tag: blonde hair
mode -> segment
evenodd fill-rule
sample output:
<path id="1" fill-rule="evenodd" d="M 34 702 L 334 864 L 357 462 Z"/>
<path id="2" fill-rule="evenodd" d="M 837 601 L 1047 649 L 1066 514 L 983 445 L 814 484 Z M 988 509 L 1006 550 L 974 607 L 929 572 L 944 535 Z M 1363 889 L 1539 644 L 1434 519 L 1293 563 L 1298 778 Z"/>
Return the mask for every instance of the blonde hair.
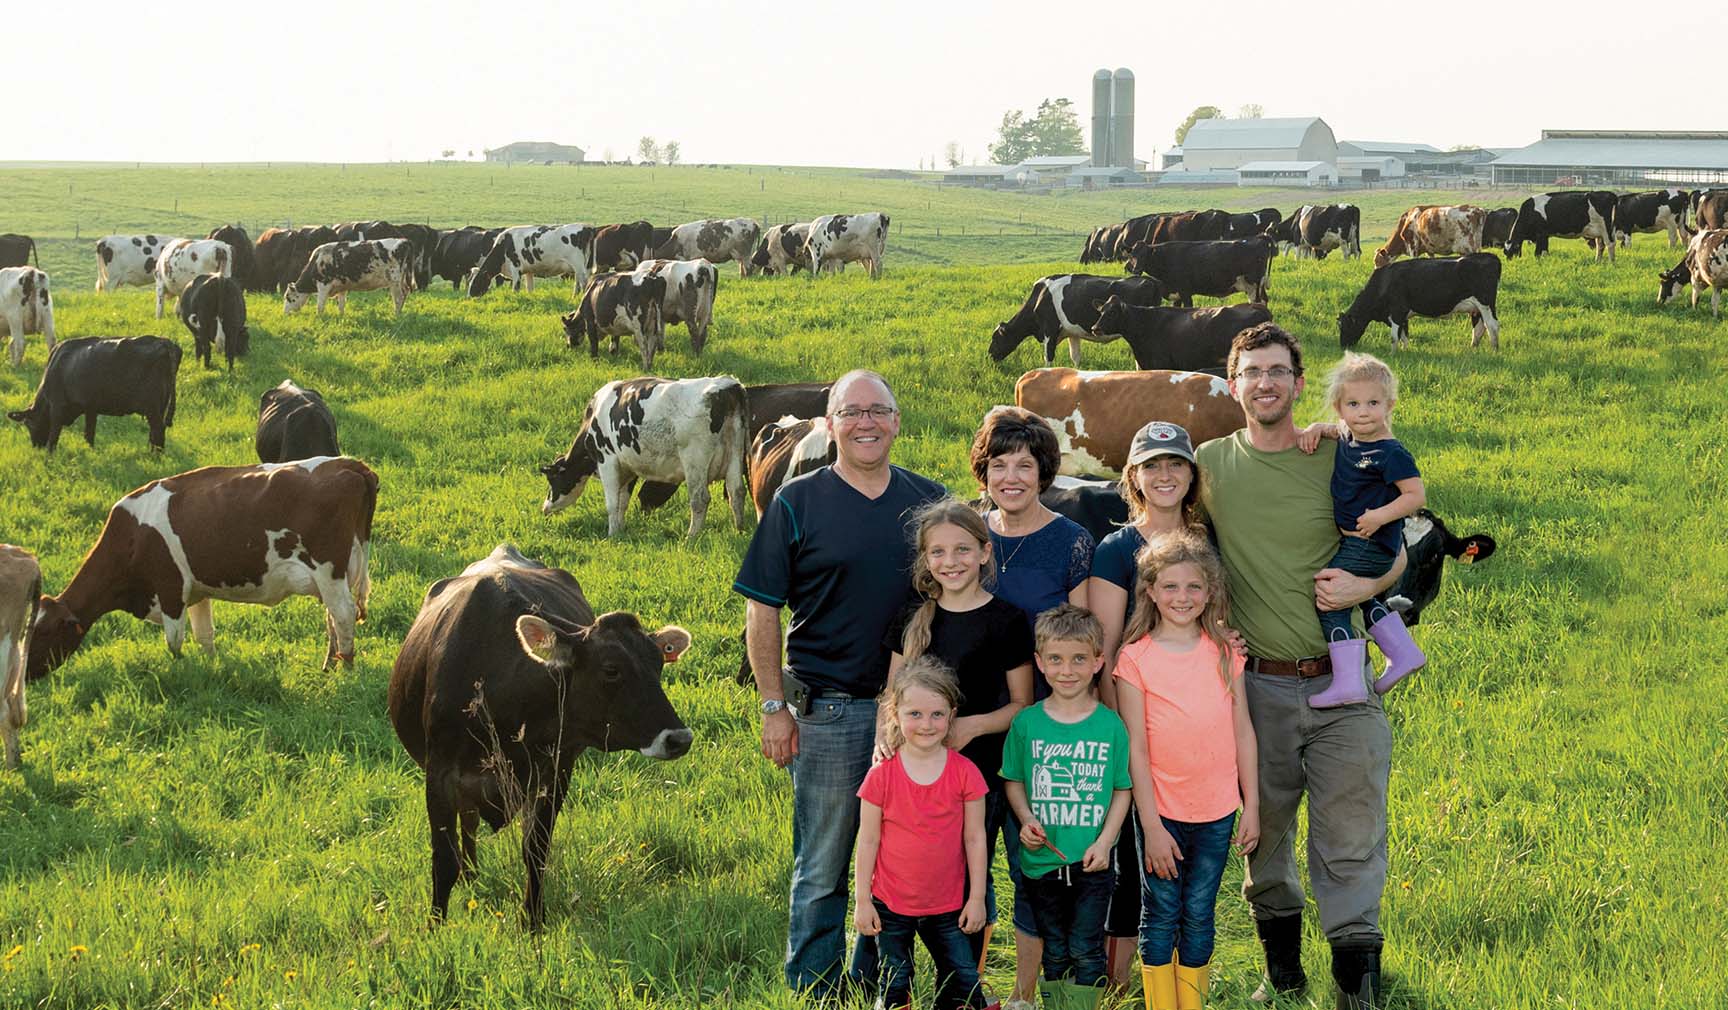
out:
<path id="1" fill-rule="evenodd" d="M 1389 404 L 1396 401 L 1398 396 L 1398 382 L 1395 375 L 1383 361 L 1371 355 L 1352 352 L 1346 352 L 1341 360 L 1329 373 L 1327 383 L 1327 401 L 1336 414 L 1343 394 L 1343 385 L 1352 382 L 1375 382 L 1381 385 Z"/>
<path id="2" fill-rule="evenodd" d="M 902 637 L 900 653 L 906 660 L 916 659 L 926 651 L 930 645 L 931 630 L 942 589 L 931 570 L 925 555 L 926 540 L 931 531 L 942 525 L 956 525 L 977 540 L 981 553 L 987 553 L 991 542 L 986 522 L 974 509 L 957 499 L 949 497 L 930 502 L 915 514 L 916 532 L 916 550 L 912 574 L 913 588 L 922 596 L 922 602 L 907 622 Z M 994 558 L 986 558 L 980 570 L 980 585 L 992 581 L 995 576 Z"/>
<path id="3" fill-rule="evenodd" d="M 1068 603 L 1063 603 L 1039 614 L 1034 625 L 1035 648 L 1041 652 L 1048 643 L 1056 641 L 1084 642 L 1089 645 L 1095 655 L 1103 653 L 1104 635 L 1100 622 L 1090 610 Z"/>
<path id="4" fill-rule="evenodd" d="M 1227 690 L 1234 690 L 1231 680 L 1232 650 L 1220 630 L 1230 622 L 1230 602 L 1226 575 L 1220 557 L 1203 535 L 1191 530 L 1156 533 L 1136 555 L 1135 611 L 1125 631 L 1123 641 L 1129 644 L 1147 636 L 1158 627 L 1160 615 L 1156 606 L 1146 595 L 1164 569 L 1180 564 L 1193 564 L 1199 569 L 1207 586 L 1208 600 L 1198 620 L 1202 632 L 1217 648 L 1219 655 L 1219 674 Z"/>
<path id="5" fill-rule="evenodd" d="M 904 664 L 895 676 L 892 687 L 881 696 L 879 705 L 885 724 L 885 739 L 890 750 L 897 751 L 906 742 L 899 723 L 899 708 L 907 691 L 914 688 L 924 689 L 940 696 L 947 702 L 952 716 L 963 699 L 956 676 L 948 666 L 934 655 L 923 655 Z"/>

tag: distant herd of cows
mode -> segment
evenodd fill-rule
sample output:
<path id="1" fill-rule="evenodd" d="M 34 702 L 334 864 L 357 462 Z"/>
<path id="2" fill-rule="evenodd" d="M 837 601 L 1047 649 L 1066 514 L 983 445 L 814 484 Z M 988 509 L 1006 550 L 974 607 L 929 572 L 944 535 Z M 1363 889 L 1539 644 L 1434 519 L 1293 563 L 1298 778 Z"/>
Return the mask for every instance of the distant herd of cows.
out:
<path id="1" fill-rule="evenodd" d="M 595 615 L 572 576 L 503 547 L 429 590 L 393 668 L 388 710 L 406 749 L 427 772 L 436 911 L 442 912 L 451 885 L 473 867 L 475 826 L 524 817 L 529 919 L 537 923 L 546 850 L 575 755 L 589 745 L 671 759 L 688 751 L 692 737 L 659 688 L 660 669 L 691 644 L 677 627 L 650 633 L 630 614 Z M 660 230 L 647 223 L 448 230 L 374 222 L 265 232 L 256 243 L 230 225 L 199 241 L 151 235 L 107 237 L 97 244 L 99 290 L 154 284 L 159 318 L 171 297 L 206 367 L 214 350 L 233 360 L 248 348 L 244 292 L 282 292 L 285 312 L 355 291 L 389 289 L 398 314 L 407 295 L 441 277 L 476 298 L 499 284 L 531 287 L 536 277 L 571 277 L 579 307 L 562 319 L 569 344 L 632 335 L 649 370 L 666 323 L 684 321 L 699 352 L 712 316 L 718 262 L 736 261 L 741 274 L 834 271 L 853 261 L 880 275 L 889 216 L 863 212 L 762 230 L 750 219 L 706 220 Z M 0 544 L 0 735 L 15 766 L 24 716 L 23 684 L 67 660 L 101 616 L 117 610 L 159 623 L 175 656 L 187 635 L 213 652 L 212 599 L 268 604 L 310 594 L 326 608 L 326 664 L 353 661 L 355 623 L 366 616 L 370 538 L 379 480 L 363 462 L 340 455 L 335 415 L 319 393 L 286 380 L 260 399 L 256 466 L 206 467 L 148 483 L 119 500 L 78 571 L 59 595 L 45 595 L 34 556 Z M 1082 340 L 1126 339 L 1140 371 L 1096 372 L 1047 367 L 1025 372 L 1015 385 L 1015 402 L 1050 420 L 1062 444 L 1064 477 L 1119 475 L 1133 431 L 1159 417 L 1187 424 L 1196 445 L 1246 423 L 1220 374 L 1233 335 L 1272 316 L 1265 303 L 1271 262 L 1282 249 L 1299 257 L 1360 256 L 1360 211 L 1346 204 L 1237 215 L 1215 210 L 1149 215 L 1094 230 L 1083 246 L 1082 263 L 1122 262 L 1124 276 L 1046 275 L 989 342 L 997 361 L 1036 336 L 1049 366 L 1062 340 L 1078 365 Z M 643 377 L 610 381 L 590 398 L 570 450 L 544 467 L 547 515 L 569 506 L 598 477 L 614 537 L 633 496 L 647 511 L 688 485 L 693 537 L 702 529 L 713 483 L 720 481 L 740 529 L 748 493 L 759 517 L 782 482 L 832 461 L 824 382 L 748 387 L 732 376 L 679 379 Z M 1728 190 L 1617 195 L 1604 192 L 1540 194 L 1502 211 L 1462 205 L 1414 207 L 1401 217 L 1363 290 L 1338 320 L 1345 347 L 1378 319 L 1404 344 L 1410 315 L 1470 314 L 1474 337 L 1498 346 L 1498 246 L 1510 258 L 1528 241 L 1542 255 L 1552 237 L 1582 237 L 1608 258 L 1634 232 L 1668 231 L 1671 247 L 1690 235 L 1685 260 L 1662 276 L 1661 298 L 1728 286 Z M 97 415 L 143 414 L 155 449 L 173 420 L 180 345 L 160 336 L 54 341 L 48 276 L 26 262 L 31 241 L 0 235 L 0 308 L 11 327 L 13 366 L 22 362 L 22 333 L 43 332 L 52 349 L 32 406 L 7 415 L 28 428 L 33 444 L 52 451 L 61 428 L 82 417 L 92 447 Z M 1444 557 L 1487 557 L 1493 539 L 1455 536 L 1427 511 L 1405 529 L 1411 564 L 1395 593 L 1412 624 L 1437 591 Z M 1126 513 L 1112 484 L 1061 479 L 1044 501 L 1103 537 Z M 1249 302 L 1194 309 L 1193 296 L 1223 297 L 1245 292 Z"/>

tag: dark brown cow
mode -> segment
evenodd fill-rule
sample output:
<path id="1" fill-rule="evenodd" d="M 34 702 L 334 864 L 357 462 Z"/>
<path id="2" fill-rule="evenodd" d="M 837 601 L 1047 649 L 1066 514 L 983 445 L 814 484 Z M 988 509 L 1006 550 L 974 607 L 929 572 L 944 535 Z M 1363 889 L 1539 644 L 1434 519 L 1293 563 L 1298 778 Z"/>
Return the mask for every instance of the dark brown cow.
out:
<path id="1" fill-rule="evenodd" d="M 606 225 L 595 232 L 588 254 L 588 265 L 592 271 L 631 270 L 640 262 L 650 257 L 653 247 L 653 227 L 648 221 L 640 220 L 633 223 Z"/>
<path id="2" fill-rule="evenodd" d="M 36 247 L 32 238 L 14 233 L 0 234 L 0 268 L 31 265 L 39 268 L 39 262 L 36 258 Z"/>
<path id="3" fill-rule="evenodd" d="M 262 233 L 254 248 L 255 270 L 260 275 L 259 284 L 269 284 L 269 290 L 282 291 L 294 284 L 304 270 L 314 249 L 326 243 L 338 241 L 335 230 L 326 226 L 306 226 L 292 230 L 272 228 Z"/>
<path id="4" fill-rule="evenodd" d="M 67 660 L 99 618 L 119 610 L 162 624 L 170 653 L 178 658 L 188 628 L 206 653 L 215 653 L 211 600 L 273 605 L 292 595 L 312 595 L 325 606 L 328 645 L 323 667 L 337 660 L 353 665 L 355 623 L 367 616 L 369 542 L 378 486 L 377 476 L 358 459 L 322 457 L 285 464 L 202 468 L 151 482 L 123 497 L 111 510 L 99 538 L 62 594 L 41 599 L 29 662 L 30 679 L 40 677 Z"/>
<path id="5" fill-rule="evenodd" d="M 259 285 L 254 244 L 243 227 L 236 224 L 216 227 L 206 237 L 227 243 L 231 251 L 230 277 L 241 285 L 244 291 L 264 291 L 270 289 Z"/>
<path id="6" fill-rule="evenodd" d="M 1168 371 L 1127 371 L 1083 372 L 1067 368 L 1047 368 L 1025 372 L 1015 385 L 1015 404 L 1043 416 L 1055 431 L 1062 449 L 1061 473 L 1072 475 L 1117 476 L 1123 468 L 1134 433 L 1150 421 L 1163 420 L 1185 427 L 1195 445 L 1243 428 L 1246 419 L 1223 378 L 1204 373 Z"/>
<path id="7" fill-rule="evenodd" d="M 1697 193 L 1693 211 L 1694 227 L 1699 230 L 1711 230 L 1728 228 L 1728 190 L 1704 190 Z"/>
<path id="8" fill-rule="evenodd" d="M 1137 367 L 1144 370 L 1215 371 L 1222 375 L 1234 337 L 1248 327 L 1272 320 L 1272 315 L 1264 304 L 1254 302 L 1205 308 L 1145 307 L 1112 295 L 1095 305 L 1098 315 L 1092 331 L 1102 337 L 1120 335 L 1129 345 Z"/>
<path id="9" fill-rule="evenodd" d="M 334 416 L 318 390 L 300 387 L 286 378 L 278 386 L 266 391 L 260 398 L 259 419 L 255 436 L 255 449 L 261 463 L 277 463 L 322 456 L 337 456 L 340 450 Z"/>
<path id="10" fill-rule="evenodd" d="M 521 817 L 527 882 L 523 906 L 531 929 L 543 923 L 543 880 L 550 844 L 576 759 L 585 749 L 632 750 L 656 759 L 674 759 L 689 751 L 693 738 L 667 699 L 660 683 L 662 665 L 676 660 L 692 641 L 688 631 L 672 625 L 648 634 L 634 614 L 615 611 L 596 617 L 574 576 L 525 557 L 505 543 L 457 577 L 433 583 L 393 665 L 387 700 L 391 721 L 405 749 L 426 772 L 426 808 L 431 831 L 433 916 L 443 919 L 454 883 L 476 871 L 475 833 L 480 819 L 496 830 Z"/>

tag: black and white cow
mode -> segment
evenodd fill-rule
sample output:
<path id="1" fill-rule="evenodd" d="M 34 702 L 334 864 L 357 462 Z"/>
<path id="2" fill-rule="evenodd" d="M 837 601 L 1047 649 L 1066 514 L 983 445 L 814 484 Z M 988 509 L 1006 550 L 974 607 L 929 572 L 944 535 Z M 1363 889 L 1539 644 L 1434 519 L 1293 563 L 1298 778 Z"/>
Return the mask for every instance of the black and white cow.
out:
<path id="1" fill-rule="evenodd" d="M 810 222 L 795 222 L 770 227 L 765 234 L 761 245 L 752 257 L 752 265 L 756 270 L 770 275 L 789 274 L 803 268 L 807 258 L 806 246 L 810 227 Z"/>
<path id="2" fill-rule="evenodd" d="M 260 398 L 258 423 L 255 436 L 255 449 L 261 463 L 280 463 L 323 456 L 341 456 L 334 415 L 318 391 L 301 387 L 286 378 L 278 386 L 266 391 Z"/>
<path id="3" fill-rule="evenodd" d="M 645 370 L 651 369 L 653 357 L 664 341 L 663 307 L 666 296 L 667 279 L 657 276 L 638 277 L 634 274 L 613 272 L 595 275 L 582 295 L 577 310 L 560 317 L 568 344 L 574 350 L 584 336 L 589 340 L 591 356 L 597 357 L 599 341 L 602 336 L 610 337 L 609 351 L 616 353 L 619 348 L 619 337 L 627 334 L 636 339 Z"/>
<path id="4" fill-rule="evenodd" d="M 1690 237 L 1691 231 L 1687 225 L 1687 214 L 1691 196 L 1690 192 L 1678 188 L 1655 191 L 1626 194 L 1619 197 L 1614 210 L 1613 229 L 1617 241 L 1623 247 L 1629 246 L 1631 234 L 1667 232 L 1671 250 Z"/>
<path id="5" fill-rule="evenodd" d="M 596 231 L 586 224 L 574 223 L 558 226 L 539 225 L 509 227 L 498 234 L 491 248 L 476 270 L 469 287 L 470 297 L 483 296 L 494 283 L 508 283 L 516 290 L 532 290 L 535 277 L 573 277 L 573 298 L 588 281 L 590 274 L 589 249 Z"/>
<path id="6" fill-rule="evenodd" d="M 1277 208 L 1265 208 L 1254 212 L 1229 214 L 1222 237 L 1226 239 L 1246 238 L 1255 235 L 1267 234 L 1267 230 L 1279 224 L 1282 220 L 1282 214 Z"/>
<path id="7" fill-rule="evenodd" d="M 1094 304 L 1098 318 L 1092 329 L 1100 340 L 1118 334 L 1128 343 L 1139 370 L 1162 369 L 1180 371 L 1222 370 L 1226 365 L 1233 339 L 1244 329 L 1273 319 L 1265 304 L 1252 302 L 1198 309 L 1135 305 L 1113 295 Z"/>
<path id="8" fill-rule="evenodd" d="M 714 301 L 717 291 L 718 270 L 706 260 L 698 258 L 693 260 L 653 259 L 641 262 L 632 273 L 639 281 L 655 277 L 664 279 L 665 286 L 661 309 L 661 322 L 663 327 L 682 322 L 690 335 L 692 351 L 699 354 L 704 346 L 712 319 Z"/>
<path id="9" fill-rule="evenodd" d="M 991 336 L 989 354 L 994 361 L 1002 361 L 1026 339 L 1035 336 L 1043 346 L 1045 365 L 1053 362 L 1055 348 L 1064 337 L 1068 340 L 1071 360 L 1079 365 L 1081 340 L 1105 342 L 1115 339 L 1118 334 L 1099 335 L 1093 331 L 1098 315 L 1095 304 L 1112 295 L 1134 305 L 1156 305 L 1162 303 L 1166 291 L 1158 279 L 1146 277 L 1104 277 L 1086 274 L 1059 274 L 1043 277 L 1034 283 L 1020 310 L 1009 320 L 1000 323 Z"/>
<path id="10" fill-rule="evenodd" d="M 849 215 L 843 214 L 821 216 L 811 223 L 806 244 L 808 262 L 813 275 L 820 272 L 824 266 L 856 261 L 863 263 L 872 279 L 880 276 L 890 220 L 888 214 L 877 212 Z"/>
<path id="11" fill-rule="evenodd" d="M 1526 199 L 1520 206 L 1511 236 L 1504 247 L 1507 257 L 1520 256 L 1524 242 L 1532 242 L 1536 256 L 1547 254 L 1550 238 L 1584 238 L 1595 248 L 1598 261 L 1606 254 L 1610 261 L 1614 260 L 1615 252 L 1612 234 L 1617 197 L 1609 191 L 1566 191 L 1541 194 Z"/>
<path id="12" fill-rule="evenodd" d="M 4 318 L 10 337 L 10 359 L 13 367 L 22 366 L 25 334 L 40 333 L 44 336 L 47 349 L 51 355 L 56 343 L 49 275 L 34 267 L 0 267 L 0 318 Z"/>
<path id="13" fill-rule="evenodd" d="M 110 235 L 96 241 L 97 273 L 95 291 L 111 291 L 123 285 L 147 286 L 154 284 L 156 263 L 163 248 L 176 239 L 164 235 L 146 234 L 142 235 Z"/>
<path id="14" fill-rule="evenodd" d="M 155 263 L 156 318 L 163 318 L 165 301 L 169 298 L 178 298 L 198 275 L 212 273 L 225 277 L 231 276 L 233 257 L 232 249 L 224 242 L 213 240 L 173 239 L 163 247 Z"/>
<path id="15" fill-rule="evenodd" d="M 404 238 L 350 242 L 329 242 L 315 248 L 299 278 L 284 293 L 284 313 L 294 314 L 315 296 L 317 314 L 322 315 L 329 297 L 335 295 L 340 314 L 345 314 L 346 293 L 385 289 L 390 292 L 396 315 L 400 314 L 409 289 L 411 268 L 411 246 Z"/>
<path id="16" fill-rule="evenodd" d="M 1352 204 L 1339 205 L 1311 205 L 1302 207 L 1295 216 L 1295 223 L 1290 231 L 1297 258 L 1324 259 L 1333 249 L 1341 249 L 1344 260 L 1360 256 L 1360 209 Z"/>
<path id="17" fill-rule="evenodd" d="M 1341 347 L 1354 347 L 1371 321 L 1389 324 L 1394 349 L 1407 345 L 1410 315 L 1437 317 L 1467 311 L 1472 321 L 1472 347 L 1476 347 L 1485 331 L 1489 336 L 1491 349 L 1498 350 L 1497 290 L 1501 272 L 1501 261 L 1491 253 L 1477 253 L 1464 256 L 1396 261 L 1375 269 L 1350 307 L 1338 317 Z"/>
<path id="18" fill-rule="evenodd" d="M 30 237 L 14 233 L 0 234 L 0 268 L 18 266 L 33 265 L 39 267 L 35 241 Z"/>
<path id="19" fill-rule="evenodd" d="M 749 218 L 736 218 L 727 220 L 710 219 L 685 223 L 671 230 L 669 237 L 656 248 L 655 256 L 660 259 L 689 261 L 701 259 L 716 263 L 736 260 L 740 277 L 748 276 L 752 268 L 752 259 L 760 238 L 761 230 L 757 222 Z"/>
<path id="20" fill-rule="evenodd" d="M 1693 192 L 1691 202 L 1692 223 L 1696 230 L 1728 228 L 1728 189 L 1706 189 Z"/>
<path id="21" fill-rule="evenodd" d="M 1452 534 L 1441 519 L 1429 509 L 1424 508 L 1405 521 L 1403 531 L 1408 565 L 1403 574 L 1385 596 L 1389 607 L 1399 613 L 1407 627 L 1419 624 L 1421 612 L 1437 597 L 1441 585 L 1445 559 L 1449 557 L 1467 565 L 1487 559 L 1496 551 L 1497 545 L 1493 537 L 1481 533 L 1461 538 Z"/>
<path id="22" fill-rule="evenodd" d="M 632 270 L 639 262 L 652 257 L 654 228 L 646 219 L 633 222 L 607 225 L 596 230 L 589 240 L 588 259 L 590 268 L 595 271 Z"/>
<path id="23" fill-rule="evenodd" d="M 439 236 L 438 230 L 422 224 L 393 224 L 387 221 L 374 220 L 342 223 L 335 228 L 335 241 L 350 241 L 402 239 L 409 243 L 410 282 L 413 290 L 425 290 L 430 286 L 433 270 L 433 261 Z"/>
<path id="24" fill-rule="evenodd" d="M 442 231 L 435 246 L 431 270 L 434 276 L 450 281 L 458 292 L 471 281 L 471 276 L 486 258 L 504 228 L 486 229 L 475 226 L 466 226 L 462 229 Z"/>
<path id="25" fill-rule="evenodd" d="M 744 387 L 735 377 L 722 377 L 675 380 L 647 377 L 609 382 L 593 395 L 587 406 L 577 435 L 567 454 L 540 468 L 550 485 L 541 513 L 549 516 L 577 501 L 590 478 L 598 475 L 605 494 L 609 537 L 621 533 L 627 504 L 637 480 L 689 485 L 691 510 L 690 538 L 700 533 L 710 501 L 709 484 L 723 480 L 738 530 L 744 529 L 744 469 L 747 446 L 748 409 Z"/>
<path id="26" fill-rule="evenodd" d="M 212 347 L 225 355 L 228 370 L 232 371 L 235 358 L 246 355 L 249 350 L 249 330 L 246 323 L 246 305 L 244 291 L 237 280 L 214 274 L 204 274 L 195 278 L 180 298 L 177 308 L 180 319 L 194 337 L 196 359 L 210 369 Z"/>
<path id="27" fill-rule="evenodd" d="M 1518 214 L 1518 208 L 1499 208 L 1488 212 L 1483 228 L 1481 248 L 1486 249 L 1492 247 L 1504 249 L 1512 234 Z"/>
<path id="28" fill-rule="evenodd" d="M 1696 310 L 1701 290 L 1710 289 L 1713 319 L 1719 319 L 1720 292 L 1728 285 L 1728 229 L 1700 230 L 1692 239 L 1685 258 L 1675 268 L 1660 275 L 1661 285 L 1659 304 L 1677 299 L 1683 289 L 1690 287 L 1692 294 L 1692 307 Z"/>
<path id="29" fill-rule="evenodd" d="M 148 423 L 150 448 L 159 451 L 165 446 L 165 429 L 173 424 L 176 402 L 176 378 L 183 351 L 174 341 L 150 335 L 127 338 L 78 338 L 64 341 L 50 355 L 30 408 L 8 412 L 7 417 L 26 426 L 33 446 L 54 452 L 61 429 L 83 415 L 85 441 L 93 448 L 98 416 L 144 415 Z"/>
<path id="30" fill-rule="evenodd" d="M 1125 262 L 1125 272 L 1155 277 L 1161 282 L 1176 307 L 1191 307 L 1194 294 L 1225 298 L 1236 292 L 1246 293 L 1250 301 L 1265 302 L 1268 298 L 1270 267 L 1275 248 L 1273 240 L 1264 235 L 1241 240 L 1183 241 L 1166 242 L 1155 245 L 1141 243 L 1134 246 Z"/>

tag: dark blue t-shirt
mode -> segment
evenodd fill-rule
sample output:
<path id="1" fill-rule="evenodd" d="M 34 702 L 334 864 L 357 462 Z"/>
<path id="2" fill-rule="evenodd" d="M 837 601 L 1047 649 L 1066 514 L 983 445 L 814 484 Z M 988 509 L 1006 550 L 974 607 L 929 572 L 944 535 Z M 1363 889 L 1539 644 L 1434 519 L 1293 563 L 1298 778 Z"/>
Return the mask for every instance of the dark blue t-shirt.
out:
<path id="1" fill-rule="evenodd" d="M 1122 616 L 1123 628 L 1131 621 L 1137 605 L 1135 589 L 1137 570 L 1136 556 L 1145 545 L 1145 539 L 1136 527 L 1130 525 L 1119 528 L 1109 534 L 1099 543 L 1093 558 L 1091 574 L 1123 589 L 1127 594 L 1126 610 Z"/>
<path id="2" fill-rule="evenodd" d="M 1389 504 L 1401 495 L 1394 482 L 1420 476 L 1413 457 L 1395 438 L 1369 442 L 1360 442 L 1347 435 L 1338 442 L 1331 486 L 1336 524 L 1342 529 L 1354 530 L 1363 512 Z M 1402 546 L 1402 518 L 1381 526 L 1370 539 L 1395 557 Z"/>
<path id="3" fill-rule="evenodd" d="M 909 522 L 917 507 L 949 493 L 943 485 L 894 465 L 884 494 L 870 500 L 827 466 L 782 485 L 757 527 L 732 589 L 768 606 L 791 608 L 791 621 L 786 642 L 786 664 L 813 690 L 837 691 L 857 697 L 875 697 L 885 682 L 888 656 L 883 644 L 884 631 L 909 597 L 911 564 L 914 548 Z"/>
<path id="4" fill-rule="evenodd" d="M 996 582 L 988 588 L 995 595 L 1020 608 L 1032 623 L 1043 612 L 1068 601 L 1069 593 L 1084 582 L 1090 573 L 1095 543 L 1091 533 L 1066 516 L 1058 515 L 1043 527 L 1023 537 L 1004 536 L 991 529 L 990 535 L 997 572 Z"/>

